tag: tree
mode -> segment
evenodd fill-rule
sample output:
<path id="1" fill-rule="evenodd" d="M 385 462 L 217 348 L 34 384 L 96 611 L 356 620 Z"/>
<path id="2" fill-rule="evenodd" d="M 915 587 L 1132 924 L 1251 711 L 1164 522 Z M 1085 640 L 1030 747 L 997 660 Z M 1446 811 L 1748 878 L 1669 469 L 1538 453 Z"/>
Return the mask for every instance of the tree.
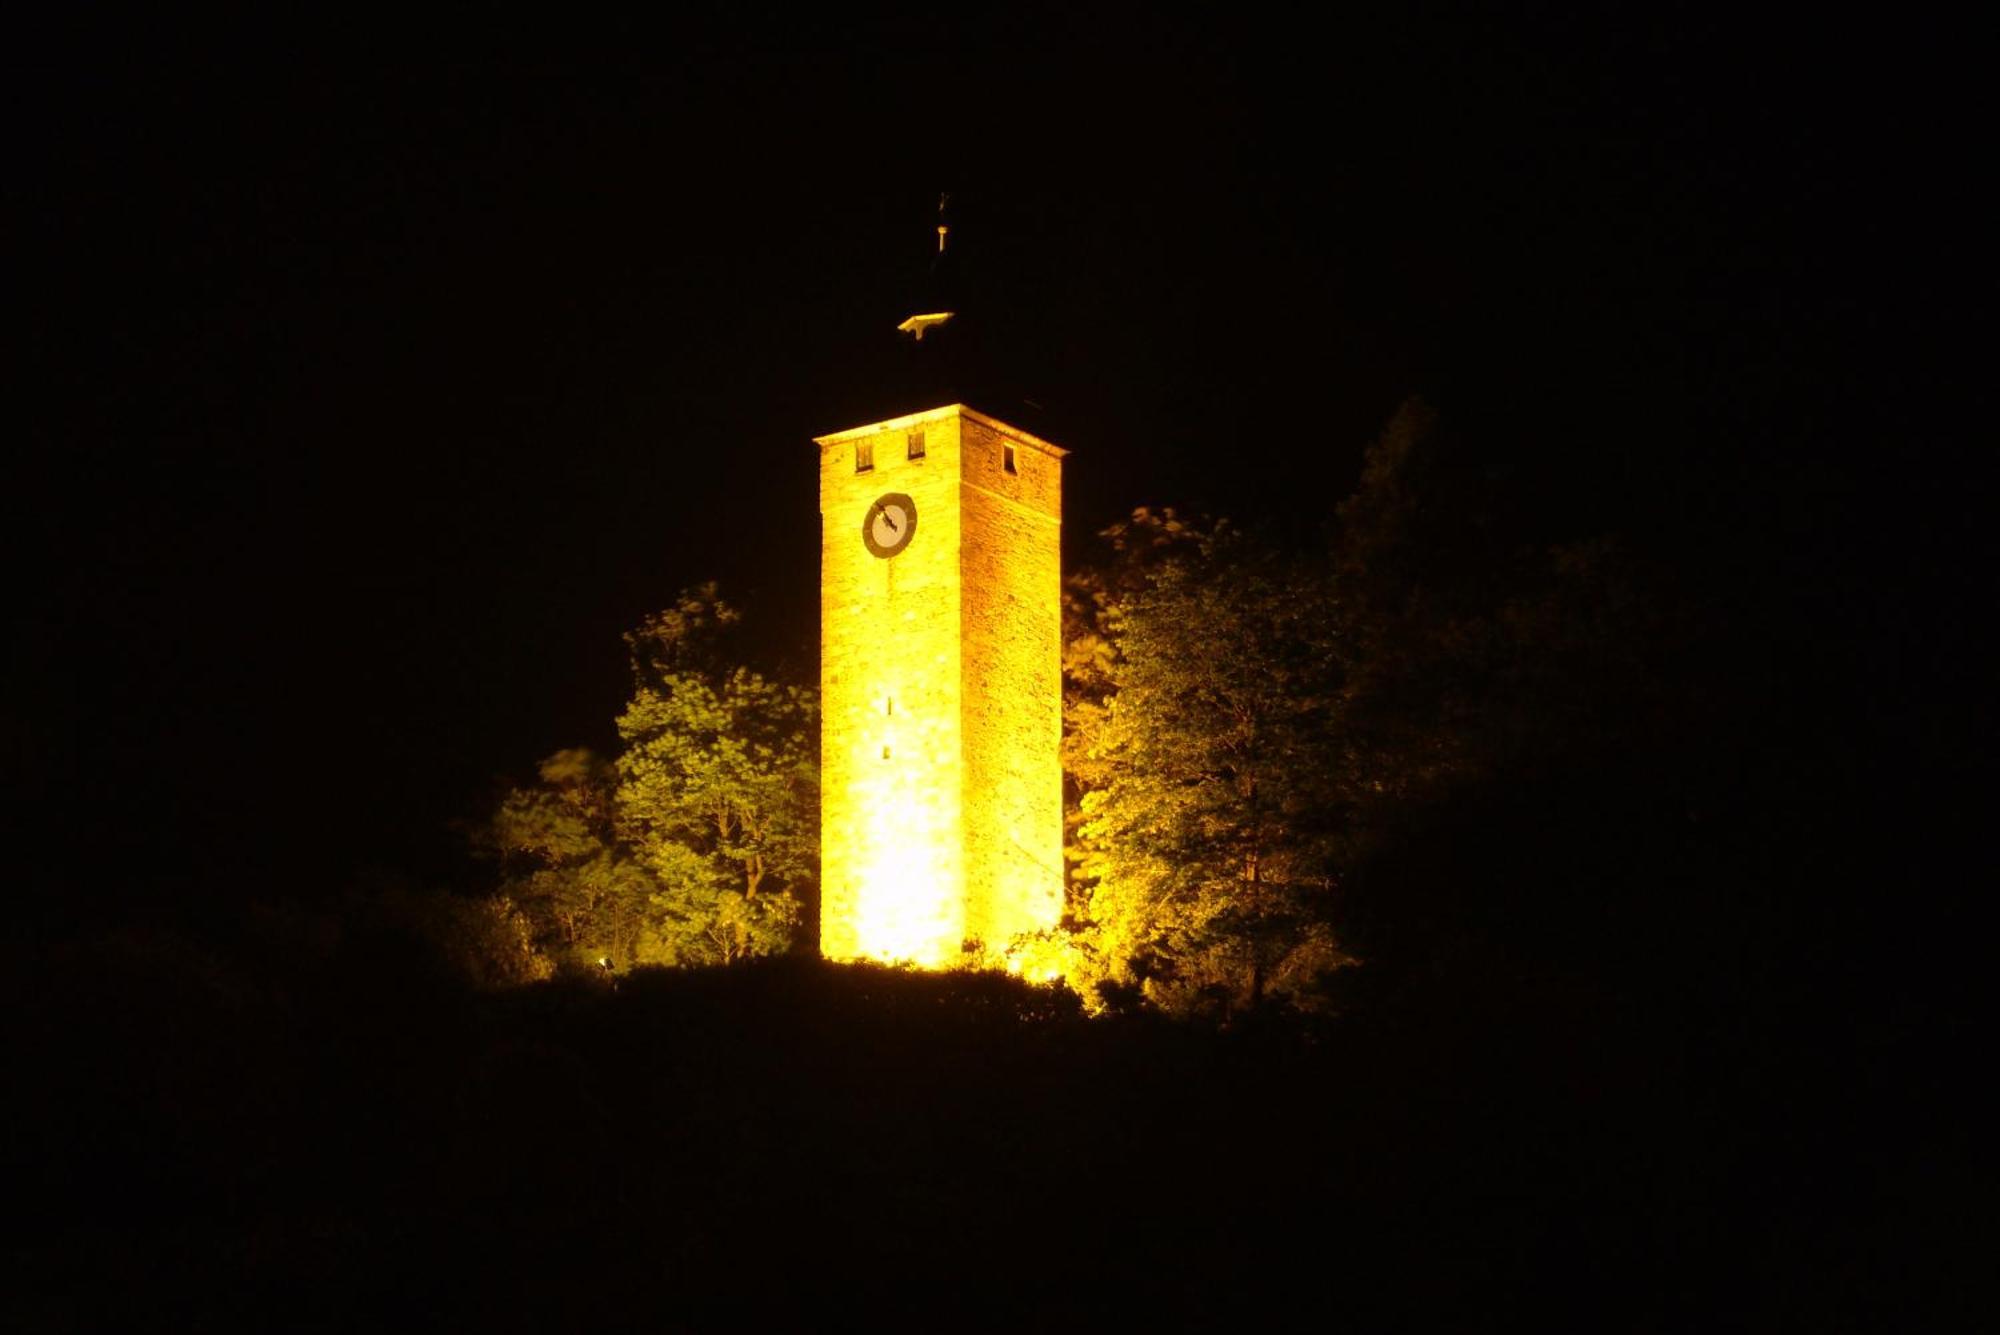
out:
<path id="1" fill-rule="evenodd" d="M 574 966 L 593 966 L 601 959 L 629 962 L 640 958 L 657 885 L 645 867 L 617 840 L 614 828 L 615 766 L 585 748 L 558 751 L 539 764 L 537 783 L 508 790 L 478 841 L 502 861 L 504 897 L 519 905 L 534 925 L 539 945 L 547 953 Z"/>
<path id="2" fill-rule="evenodd" d="M 1467 464 L 1459 441 L 1420 400 L 1403 404 L 1368 451 L 1359 487 L 1339 508 L 1332 558 L 1352 650 L 1342 725 L 1357 773 L 1367 776 L 1350 811 L 1341 928 L 1379 973 L 1434 984 L 1449 973 L 1489 990 L 1498 981 L 1607 971 L 1629 980 L 1668 922 L 1687 917 L 1704 876 L 1678 867 L 1694 816 L 1723 776 L 1703 739 L 1718 735 L 1701 682 L 1718 686 L 1727 675 L 1698 663 L 1695 617 L 1662 570 L 1642 564 L 1616 539 L 1553 531 L 1521 511 L 1524 501 Z"/>
<path id="3" fill-rule="evenodd" d="M 1140 987 L 1154 1003 L 1178 1013 L 1213 1006 L 1227 1012 L 1278 997 L 1304 1003 L 1322 976 L 1345 962 L 1330 925 L 1344 775 L 1336 717 L 1346 664 L 1328 570 L 1321 564 L 1286 557 L 1223 523 L 1188 523 L 1169 511 L 1141 511 L 1106 533 L 1117 556 L 1111 568 L 1071 582 L 1072 629 L 1067 660 L 1072 695 L 1065 765 L 1081 793 L 1072 850 L 1080 893 L 1074 906 L 1085 965 L 1081 981 Z"/>
<path id="4" fill-rule="evenodd" d="M 348 891 L 340 916 L 349 937 L 370 941 L 378 951 L 388 942 L 415 942 L 448 974 L 481 989 L 511 987 L 547 979 L 554 972 L 554 961 L 538 942 L 535 919 L 509 895 L 465 896 L 425 886 L 392 873 L 368 875 Z M 409 955 L 389 948 L 408 965 Z"/>
<path id="5" fill-rule="evenodd" d="M 816 702 L 812 692 L 725 661 L 722 637 L 740 618 L 711 584 L 690 590 L 627 637 L 632 654 L 636 691 L 616 724 L 625 746 L 616 764 L 615 818 L 617 833 L 657 884 L 643 954 L 669 963 L 725 962 L 788 950 L 817 866 Z"/>
<path id="6" fill-rule="evenodd" d="M 729 661 L 728 633 L 741 619 L 712 584 L 690 590 L 628 635 L 635 690 L 616 723 L 624 746 L 609 760 L 581 747 L 560 751 L 541 762 L 535 783 L 507 790 L 489 820 L 473 832 L 476 848 L 501 862 L 501 900 L 519 907 L 543 952 L 574 967 L 595 968 L 604 957 L 619 963 L 686 965 L 721 963 L 789 949 L 817 866 L 816 712 L 812 694 Z"/>

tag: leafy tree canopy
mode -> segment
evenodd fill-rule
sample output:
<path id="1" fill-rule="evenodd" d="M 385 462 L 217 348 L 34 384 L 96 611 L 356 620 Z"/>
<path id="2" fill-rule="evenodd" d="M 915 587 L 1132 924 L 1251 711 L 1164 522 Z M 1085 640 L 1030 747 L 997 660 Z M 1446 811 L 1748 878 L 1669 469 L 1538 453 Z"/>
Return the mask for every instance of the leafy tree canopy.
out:
<path id="1" fill-rule="evenodd" d="M 690 593 L 631 637 L 639 685 L 617 724 L 625 746 L 617 763 L 616 816 L 618 832 L 660 884 L 651 950 L 676 962 L 728 961 L 787 949 L 817 867 L 816 700 L 811 690 L 775 682 L 743 666 L 722 667 L 712 640 L 737 617 L 710 585 Z"/>
<path id="2" fill-rule="evenodd" d="M 552 957 L 582 968 L 598 963 L 708 964 L 789 950 L 817 868 L 816 702 L 812 693 L 730 662 L 727 633 L 741 618 L 711 584 L 687 591 L 628 635 L 635 691 L 617 720 L 622 749 L 610 759 L 581 748 L 559 751 L 541 762 L 535 783 L 507 791 L 474 841 L 502 867 L 502 891 L 535 925 L 538 942 Z"/>
<path id="3" fill-rule="evenodd" d="M 1675 676 L 1683 613 L 1609 538 L 1538 544 L 1511 529 L 1484 480 L 1452 457 L 1453 442 L 1426 404 L 1410 401 L 1385 426 L 1321 547 L 1291 551 L 1220 521 L 1143 508 L 1105 532 L 1106 558 L 1065 581 L 1066 774 L 1069 782 L 1072 978 L 1086 994 L 1137 995 L 1174 1012 L 1231 1012 L 1266 1002 L 1312 1007 L 1356 956 L 1410 975 L 1477 954 L 1487 974 L 1541 967 L 1566 931 L 1549 906 L 1580 923 L 1595 907 L 1579 900 L 1621 875 L 1623 829 L 1650 828 L 1687 801 L 1672 771 L 1630 759 L 1676 754 L 1675 732 L 1693 732 L 1687 689 Z"/>
<path id="4" fill-rule="evenodd" d="M 1223 523 L 1190 522 L 1169 511 L 1140 511 L 1108 533 L 1116 558 L 1108 570 L 1082 573 L 1071 581 L 1070 725 L 1064 745 L 1068 771 L 1081 792 L 1071 845 L 1079 882 L 1083 981 L 1136 987 L 1169 1010 L 1255 1005 L 1274 995 L 1301 997 L 1341 959 L 1329 926 L 1340 793 L 1338 706 L 1344 667 L 1337 614 L 1323 568 L 1293 563 Z"/>

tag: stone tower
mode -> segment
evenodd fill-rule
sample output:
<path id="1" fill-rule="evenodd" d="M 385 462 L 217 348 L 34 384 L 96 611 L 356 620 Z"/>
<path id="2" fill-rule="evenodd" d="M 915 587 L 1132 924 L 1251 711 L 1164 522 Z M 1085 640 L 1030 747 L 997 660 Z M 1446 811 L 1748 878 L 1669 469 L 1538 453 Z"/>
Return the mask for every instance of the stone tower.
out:
<path id="1" fill-rule="evenodd" d="M 958 402 L 817 438 L 822 539 L 822 954 L 833 959 L 876 958 L 944 968 L 973 951 L 1003 949 L 1014 935 L 1055 926 L 1063 905 L 1059 568 L 1062 448 Z"/>

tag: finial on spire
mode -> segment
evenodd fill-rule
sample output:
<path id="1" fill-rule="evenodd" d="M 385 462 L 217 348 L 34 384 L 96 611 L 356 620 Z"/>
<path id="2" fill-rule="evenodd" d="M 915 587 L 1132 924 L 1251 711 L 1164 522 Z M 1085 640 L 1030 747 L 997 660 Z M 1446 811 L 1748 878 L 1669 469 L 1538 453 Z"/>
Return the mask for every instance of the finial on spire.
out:
<path id="1" fill-rule="evenodd" d="M 950 228 L 946 216 L 946 209 L 950 197 L 948 193 L 940 193 L 938 204 L 938 219 L 936 227 L 938 242 L 938 254 L 943 255 Z"/>

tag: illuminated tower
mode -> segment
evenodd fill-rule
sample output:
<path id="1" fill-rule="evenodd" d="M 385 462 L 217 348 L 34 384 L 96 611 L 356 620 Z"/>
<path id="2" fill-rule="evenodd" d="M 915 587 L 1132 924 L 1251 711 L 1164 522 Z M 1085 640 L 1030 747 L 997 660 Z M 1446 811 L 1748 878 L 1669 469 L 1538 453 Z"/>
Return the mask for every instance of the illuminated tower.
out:
<path id="1" fill-rule="evenodd" d="M 939 967 L 959 962 L 967 949 L 1001 950 L 1014 935 L 1054 926 L 1062 907 L 1061 726 L 1059 542 L 1062 448 L 957 402 L 817 438 L 822 550 L 822 954 L 837 959 L 868 957 Z"/>

